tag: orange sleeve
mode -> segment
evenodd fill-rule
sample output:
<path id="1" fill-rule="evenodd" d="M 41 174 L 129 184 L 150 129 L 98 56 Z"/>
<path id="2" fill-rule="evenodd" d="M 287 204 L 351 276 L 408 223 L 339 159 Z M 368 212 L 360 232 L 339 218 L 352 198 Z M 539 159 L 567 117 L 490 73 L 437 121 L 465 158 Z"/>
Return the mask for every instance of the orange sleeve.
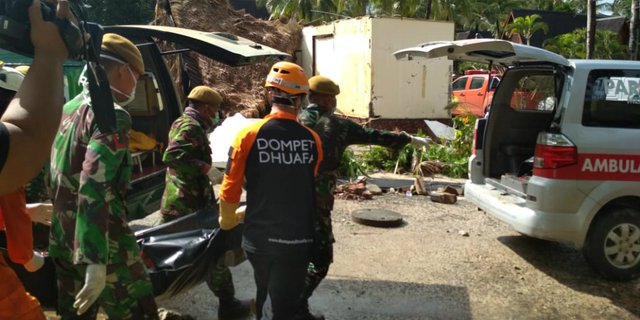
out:
<path id="1" fill-rule="evenodd" d="M 220 190 L 220 200 L 229 203 L 239 203 L 242 192 L 242 187 L 244 183 L 244 178 L 247 158 L 252 146 L 256 139 L 258 132 L 264 123 L 269 120 L 264 120 L 249 126 L 239 132 L 231 146 L 227 167 Z"/>
<path id="2" fill-rule="evenodd" d="M 28 262 L 31 258 L 33 254 L 33 247 L 32 226 L 31 219 L 27 212 L 25 194 L 24 188 L 20 188 L 12 193 L 0 196 L 0 206 L 5 226 L 8 250 L 11 261 L 18 264 L 23 264 Z"/>

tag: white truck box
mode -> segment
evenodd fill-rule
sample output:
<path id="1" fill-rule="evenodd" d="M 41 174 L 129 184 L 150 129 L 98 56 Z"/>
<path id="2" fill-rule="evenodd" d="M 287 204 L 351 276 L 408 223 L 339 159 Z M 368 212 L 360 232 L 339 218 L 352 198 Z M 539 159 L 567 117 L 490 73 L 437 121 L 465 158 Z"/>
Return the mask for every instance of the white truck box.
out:
<path id="1" fill-rule="evenodd" d="M 439 119 L 450 118 L 450 113 L 445 108 L 450 100 L 450 83 L 453 63 L 445 58 L 424 60 L 397 61 L 392 54 L 402 48 L 424 42 L 454 40 L 454 24 L 450 22 L 439 22 L 401 18 L 387 18 L 361 17 L 352 19 L 338 20 L 324 25 L 304 27 L 300 62 L 308 75 L 325 75 L 340 84 L 341 93 L 338 97 L 338 111 L 345 115 L 358 118 L 409 119 Z"/>

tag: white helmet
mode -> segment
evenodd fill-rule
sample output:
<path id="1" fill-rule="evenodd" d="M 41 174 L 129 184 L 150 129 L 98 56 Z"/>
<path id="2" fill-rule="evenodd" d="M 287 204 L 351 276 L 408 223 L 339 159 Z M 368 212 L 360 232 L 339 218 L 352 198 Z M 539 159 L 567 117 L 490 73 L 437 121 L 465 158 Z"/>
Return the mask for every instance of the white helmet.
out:
<path id="1" fill-rule="evenodd" d="M 10 67 L 7 67 L 3 65 L 0 65 L 0 88 L 8 90 L 17 92 L 21 85 L 24 78 L 24 75 L 15 69 Z"/>

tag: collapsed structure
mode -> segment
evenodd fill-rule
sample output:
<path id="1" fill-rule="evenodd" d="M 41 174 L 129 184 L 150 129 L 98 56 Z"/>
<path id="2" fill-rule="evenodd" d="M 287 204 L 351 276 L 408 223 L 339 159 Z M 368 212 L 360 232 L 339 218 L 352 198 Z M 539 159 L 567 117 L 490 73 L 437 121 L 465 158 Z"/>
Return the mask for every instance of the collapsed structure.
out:
<path id="1" fill-rule="evenodd" d="M 252 40 L 277 49 L 291 55 L 293 62 L 296 62 L 296 51 L 299 47 L 301 40 L 301 26 L 293 20 L 264 20 L 256 18 L 242 10 L 234 10 L 226 0 L 172 0 L 168 2 L 169 8 L 165 8 L 156 19 L 156 24 L 175 26 L 208 32 L 225 32 Z M 222 104 L 222 109 L 231 114 L 241 112 L 247 116 L 254 117 L 264 114 L 264 80 L 269 70 L 274 61 L 268 61 L 241 67 L 231 67 L 194 53 L 183 56 L 191 87 L 202 84 L 210 86 L 222 93 L 225 98 Z M 176 73 L 178 69 L 172 66 L 176 80 L 182 75 Z"/>

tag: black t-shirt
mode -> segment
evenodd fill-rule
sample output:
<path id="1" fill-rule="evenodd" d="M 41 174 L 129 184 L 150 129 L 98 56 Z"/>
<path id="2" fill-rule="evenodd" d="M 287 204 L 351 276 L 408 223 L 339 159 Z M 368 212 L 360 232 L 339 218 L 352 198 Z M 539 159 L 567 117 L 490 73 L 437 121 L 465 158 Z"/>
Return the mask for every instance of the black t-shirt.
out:
<path id="1" fill-rule="evenodd" d="M 251 253 L 270 254 L 282 254 L 307 251 L 313 242 L 314 188 L 314 173 L 319 155 L 315 139 L 310 131 L 294 120 L 273 118 L 260 127 L 255 140 L 248 153 L 245 172 L 247 196 L 247 209 L 244 229 L 243 248 Z"/>
<path id="2" fill-rule="evenodd" d="M 4 165 L 5 164 L 9 149 L 9 133 L 6 127 L 3 123 L 0 122 L 0 172 L 1 172 Z"/>

